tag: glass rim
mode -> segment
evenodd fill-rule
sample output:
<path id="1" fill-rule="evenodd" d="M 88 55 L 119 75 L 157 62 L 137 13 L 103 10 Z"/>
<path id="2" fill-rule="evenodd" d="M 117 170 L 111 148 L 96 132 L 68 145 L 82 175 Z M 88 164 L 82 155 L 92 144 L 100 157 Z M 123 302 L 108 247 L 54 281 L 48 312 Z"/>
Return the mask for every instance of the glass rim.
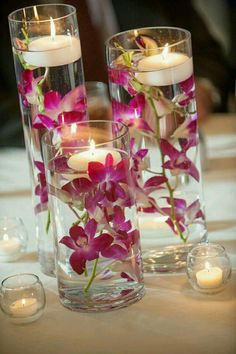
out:
<path id="1" fill-rule="evenodd" d="M 86 120 L 84 121 L 76 122 L 68 124 L 63 124 L 48 131 L 43 134 L 42 139 L 42 143 L 46 146 L 50 147 L 54 147 L 57 145 L 55 144 L 49 143 L 46 141 L 47 137 L 51 135 L 54 132 L 61 129 L 63 127 L 70 127 L 74 125 L 80 125 L 90 123 L 104 123 L 112 125 L 118 125 L 124 128 L 126 130 L 123 132 L 118 136 L 103 143 L 101 143 L 95 144 L 96 147 L 100 147 L 106 145 L 111 142 L 114 142 L 122 138 L 127 135 L 129 136 L 129 130 L 128 126 L 121 122 L 118 122 L 106 120 Z M 69 149 L 74 148 L 78 149 L 78 147 L 71 146 L 67 145 L 69 146 L 64 147 L 64 149 Z M 88 147 L 90 146 L 83 146 L 83 149 Z"/>
<path id="2" fill-rule="evenodd" d="M 213 243 L 203 243 L 205 244 L 200 244 L 195 247 L 190 251 L 188 256 L 193 258 L 204 258 L 202 257 L 210 258 L 214 258 L 220 256 L 226 252 L 225 249 L 225 247 L 219 244 Z M 211 248 L 214 250 L 218 251 L 218 254 L 214 255 L 206 255 L 208 254 L 201 255 L 193 254 L 193 252 L 196 252 L 202 249 L 209 249 Z"/>
<path id="3" fill-rule="evenodd" d="M 76 14 L 76 10 L 75 6 L 69 4 L 61 3 L 48 3 L 46 4 L 41 4 L 28 6 L 17 9 L 13 11 L 8 15 L 8 19 L 9 23 L 31 23 L 33 24 L 48 23 L 46 22 L 50 23 L 50 18 L 45 20 L 22 20 L 14 19 L 12 18 L 14 14 L 16 14 L 24 9 L 26 10 L 28 9 L 32 9 L 35 7 L 48 7 L 50 6 L 55 8 L 56 7 L 62 7 L 69 8 L 71 9 L 70 13 L 67 14 L 63 16 L 55 18 L 53 18 L 53 21 L 61 20 L 74 15 Z"/>
<path id="4" fill-rule="evenodd" d="M 15 227 L 23 224 L 23 220 L 20 217 L 16 216 L 1 216 L 0 219 L 0 230 L 2 230 L 7 229 L 7 230 L 15 228 Z M 4 223 L 4 220 L 9 221 L 7 220 L 15 222 L 13 223 L 15 224 L 8 226 L 7 224 L 5 227 L 1 224 L 3 220 Z"/>
<path id="5" fill-rule="evenodd" d="M 36 274 L 30 273 L 20 273 L 16 274 L 9 276 L 2 280 L 1 285 L 3 288 L 11 290 L 14 290 L 18 287 L 14 286 L 11 286 L 3 284 L 5 283 L 10 279 L 20 277 L 26 276 L 30 276 L 30 277 L 35 280 L 31 282 L 31 283 L 23 285 L 21 285 L 17 288 L 23 288 L 30 287 L 38 283 L 42 283 L 41 282 L 39 278 Z"/>
<path id="6" fill-rule="evenodd" d="M 113 49 L 111 50 L 117 51 L 121 51 L 121 49 L 114 46 L 115 45 L 109 44 L 113 37 L 114 38 L 124 34 L 136 31 L 145 30 L 168 30 L 166 29 L 173 30 L 177 30 L 186 34 L 186 38 L 180 40 L 175 43 L 168 45 L 168 49 L 169 48 L 179 45 L 187 40 L 191 40 L 191 32 L 186 29 L 180 27 L 168 26 L 152 26 L 150 27 L 146 26 L 148 27 L 143 27 L 131 29 L 119 32 L 108 37 L 105 43 L 106 48 Z M 130 49 L 125 49 L 127 52 L 132 51 L 136 52 L 142 50 L 139 48 L 128 48 Z M 156 51 L 156 48 L 148 48 L 148 51 Z M 164 44 L 163 46 L 158 47 L 158 49 L 160 49 L 165 48 Z"/>

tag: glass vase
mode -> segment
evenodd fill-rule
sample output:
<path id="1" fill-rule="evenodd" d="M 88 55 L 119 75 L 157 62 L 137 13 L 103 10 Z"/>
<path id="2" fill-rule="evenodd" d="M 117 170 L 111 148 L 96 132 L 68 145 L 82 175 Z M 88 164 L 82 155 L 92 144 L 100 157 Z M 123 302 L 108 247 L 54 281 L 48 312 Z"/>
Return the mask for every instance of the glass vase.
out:
<path id="1" fill-rule="evenodd" d="M 56 248 L 57 276 L 60 301 L 66 307 L 76 311 L 95 312 L 116 309 L 126 306 L 140 299 L 144 294 L 139 233 L 137 226 L 137 220 L 132 171 L 132 165 L 130 161 L 128 128 L 122 124 L 109 121 L 92 121 L 92 120 L 59 127 L 45 134 L 43 138 L 43 150 L 50 201 Z"/>
<path id="2" fill-rule="evenodd" d="M 114 120 L 125 123 L 129 126 L 130 133 L 132 137 L 134 149 L 139 149 L 137 156 L 138 163 L 137 172 L 139 176 L 138 185 L 142 191 L 137 199 L 143 254 L 144 270 L 148 272 L 178 271 L 186 266 L 186 257 L 189 250 L 196 243 L 207 239 L 207 234 L 204 213 L 204 202 L 202 192 L 201 168 L 199 153 L 199 142 L 195 96 L 195 88 L 193 72 L 193 63 L 191 47 L 191 36 L 189 32 L 181 28 L 155 27 L 131 30 L 117 34 L 108 39 L 106 44 L 109 84 Z"/>
<path id="3" fill-rule="evenodd" d="M 31 175 L 33 200 L 35 213 L 36 233 L 38 244 L 38 253 L 41 270 L 48 275 L 54 275 L 55 270 L 52 231 L 50 219 L 50 210 L 48 206 L 48 194 L 46 185 L 44 165 L 42 159 L 41 138 L 44 132 L 61 124 L 65 124 L 81 120 L 85 115 L 86 107 L 83 68 L 82 63 L 80 41 L 75 8 L 69 5 L 49 4 L 23 8 L 15 11 L 9 15 L 9 22 L 18 92 L 25 140 Z"/>

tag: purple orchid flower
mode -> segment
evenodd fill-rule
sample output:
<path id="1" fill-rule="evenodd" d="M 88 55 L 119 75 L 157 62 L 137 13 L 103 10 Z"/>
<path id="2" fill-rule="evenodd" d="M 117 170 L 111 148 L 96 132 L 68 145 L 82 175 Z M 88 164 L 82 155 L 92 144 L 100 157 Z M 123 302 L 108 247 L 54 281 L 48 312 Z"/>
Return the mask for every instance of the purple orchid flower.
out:
<path id="1" fill-rule="evenodd" d="M 35 187 L 35 195 L 39 196 L 40 198 L 40 203 L 38 203 L 35 207 L 35 213 L 38 213 L 47 209 L 48 205 L 48 193 L 46 181 L 45 170 L 44 163 L 39 161 L 34 161 L 34 163 L 36 167 L 39 171 L 38 176 L 37 174 L 39 184 Z"/>
<path id="2" fill-rule="evenodd" d="M 201 223 L 204 219 L 204 215 L 200 208 L 200 203 L 198 199 L 196 200 L 188 206 L 187 205 L 186 201 L 183 199 L 178 198 L 174 198 L 173 201 L 174 205 L 175 223 L 177 224 L 180 231 L 183 232 L 185 231 L 186 227 L 194 223 Z M 168 208 L 163 208 L 161 209 L 164 215 L 168 215 L 169 217 L 166 221 L 166 222 L 177 235 L 177 233 L 176 226 L 171 218 L 171 215 L 172 211 L 171 207 L 166 207 Z M 166 198 L 168 204 L 171 205 L 171 201 L 170 198 Z"/>
<path id="3" fill-rule="evenodd" d="M 99 185 L 99 190 L 103 192 L 108 201 L 113 202 L 120 198 L 125 200 L 126 195 L 125 191 L 121 186 L 120 182 L 124 181 L 127 177 L 129 165 L 129 160 L 125 159 L 121 160 L 117 165 L 113 166 L 113 157 L 111 154 L 107 154 L 105 161 L 105 165 L 99 162 L 90 162 L 88 165 L 88 174 L 90 179 L 95 185 Z"/>
<path id="4" fill-rule="evenodd" d="M 44 110 L 43 114 L 37 114 L 34 120 L 33 125 L 34 129 L 51 129 L 59 125 L 64 124 L 68 124 L 80 121 L 86 118 L 86 96 L 85 87 L 82 85 L 75 88 L 69 92 L 63 97 L 56 91 L 49 91 L 44 94 Z"/>
<path id="5" fill-rule="evenodd" d="M 146 167 L 146 163 L 142 160 L 148 155 L 148 149 L 139 149 L 136 153 L 134 150 L 135 139 L 131 139 L 130 143 L 131 155 L 133 163 L 131 170 L 132 179 L 134 184 L 134 192 L 136 196 L 136 201 L 138 206 L 138 210 L 150 213 L 157 212 L 159 209 L 156 202 L 154 198 L 150 197 L 151 193 L 159 189 L 163 188 L 163 184 L 167 182 L 167 178 L 161 175 L 152 177 L 147 180 L 142 186 L 140 182 L 140 177 L 142 172 Z"/>
<path id="6" fill-rule="evenodd" d="M 111 68 L 108 68 L 108 77 L 110 82 L 114 83 L 123 87 L 131 96 L 135 96 L 137 93 L 137 92 L 133 86 L 131 84 L 133 74 L 132 74 L 129 69 L 128 72 L 124 67 L 124 70 L 121 70 L 122 66 L 119 70 Z"/>
<path id="7" fill-rule="evenodd" d="M 70 257 L 70 263 L 72 268 L 75 272 L 79 274 L 83 274 L 86 268 L 86 261 L 91 261 L 99 258 L 99 253 L 104 251 L 110 246 L 113 241 L 113 237 L 107 233 L 103 233 L 95 237 L 97 229 L 97 224 L 95 220 L 91 218 L 83 229 L 81 226 L 76 225 L 72 226 L 69 231 L 69 236 L 65 236 L 59 241 L 74 251 Z"/>
<path id="8" fill-rule="evenodd" d="M 21 95 L 23 104 L 25 107 L 29 107 L 29 104 L 33 104 L 37 103 L 37 95 L 38 97 L 36 90 L 37 85 L 41 80 L 44 76 L 37 77 L 39 78 L 34 79 L 33 72 L 32 70 L 27 69 L 22 72 L 20 81 L 18 84 L 18 91 Z"/>
<path id="9" fill-rule="evenodd" d="M 130 128 L 134 127 L 142 131 L 147 132 L 153 132 L 146 120 L 141 117 L 143 111 L 145 107 L 145 96 L 142 94 L 138 94 L 132 99 L 130 101 L 128 105 L 122 103 L 115 100 L 112 100 L 112 107 L 114 118 L 116 121 L 121 122 L 125 124 Z"/>
<path id="10" fill-rule="evenodd" d="M 198 181 L 200 177 L 197 169 L 191 160 L 186 156 L 186 152 L 184 151 L 179 151 L 166 140 L 165 139 L 161 139 L 160 144 L 161 151 L 164 156 L 168 156 L 170 160 L 166 161 L 162 166 L 163 168 L 168 169 L 170 170 L 172 175 L 176 176 L 180 174 L 180 173 L 184 173 L 188 174 Z"/>
<path id="11" fill-rule="evenodd" d="M 183 94 L 178 97 L 177 101 L 179 105 L 184 107 L 188 105 L 193 98 L 194 96 L 194 92 L 195 88 L 194 79 L 193 75 L 186 80 L 181 82 L 180 85 L 181 90 L 182 88 Z"/>
<path id="12" fill-rule="evenodd" d="M 173 135 L 173 143 L 178 140 L 183 151 L 187 151 L 190 147 L 194 147 L 198 144 L 197 125 L 197 114 L 195 114 L 185 120 L 175 131 Z"/>

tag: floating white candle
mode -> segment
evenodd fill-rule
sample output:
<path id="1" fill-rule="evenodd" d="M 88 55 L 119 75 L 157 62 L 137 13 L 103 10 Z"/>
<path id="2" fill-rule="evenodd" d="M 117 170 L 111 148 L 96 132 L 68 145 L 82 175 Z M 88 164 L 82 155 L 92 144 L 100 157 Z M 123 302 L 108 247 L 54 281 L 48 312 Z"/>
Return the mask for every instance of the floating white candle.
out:
<path id="1" fill-rule="evenodd" d="M 149 86 L 159 86 L 172 85 L 180 82 L 185 80 L 190 77 L 193 73 L 193 67 L 192 58 L 190 58 L 186 55 L 181 53 L 172 52 L 168 52 L 168 47 L 166 47 L 161 54 L 152 55 L 140 60 L 138 64 L 138 70 L 141 71 L 135 74 L 136 78 L 142 83 Z"/>
<path id="2" fill-rule="evenodd" d="M 202 288 L 215 288 L 219 287 L 222 283 L 223 273 L 221 268 L 217 267 L 212 267 L 208 265 L 206 265 L 206 268 L 201 270 L 196 273 L 196 277 L 198 285 Z"/>
<path id="3" fill-rule="evenodd" d="M 10 305 L 10 311 L 13 316 L 18 317 L 25 317 L 35 315 L 37 312 L 39 307 L 36 298 L 23 298 L 19 300 L 17 300 Z"/>
<path id="4" fill-rule="evenodd" d="M 28 51 L 24 52 L 23 55 L 25 62 L 33 66 L 40 67 L 54 67 L 69 64 L 74 62 L 81 57 L 81 49 L 80 42 L 79 38 L 74 36 L 68 35 L 56 35 L 54 23 L 51 18 L 51 36 L 46 36 L 34 39 L 29 43 L 28 47 Z"/>
<path id="5" fill-rule="evenodd" d="M 106 158 L 108 154 L 111 154 L 113 158 L 113 165 L 115 165 L 121 160 L 121 156 L 119 152 L 117 150 L 113 149 L 99 148 L 95 148 L 95 144 L 93 140 L 91 140 L 90 147 L 88 150 L 81 152 L 75 154 L 70 157 L 68 161 L 68 166 L 76 171 L 85 172 L 87 171 L 89 162 L 95 161 L 104 164 Z"/>

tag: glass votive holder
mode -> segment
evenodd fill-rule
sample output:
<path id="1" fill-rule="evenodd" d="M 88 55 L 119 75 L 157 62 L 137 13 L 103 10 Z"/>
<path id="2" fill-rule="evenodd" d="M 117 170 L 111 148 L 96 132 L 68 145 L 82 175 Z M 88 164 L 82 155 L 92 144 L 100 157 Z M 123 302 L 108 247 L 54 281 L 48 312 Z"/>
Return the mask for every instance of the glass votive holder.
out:
<path id="1" fill-rule="evenodd" d="M 5 315 L 7 316 L 10 321 L 16 324 L 25 324 L 30 323 L 38 319 L 42 314 L 45 306 L 46 300 L 44 289 L 39 277 L 33 274 L 23 273 L 11 276 L 3 280 L 1 285 L 0 292 L 0 306 Z"/>
<path id="2" fill-rule="evenodd" d="M 218 244 L 208 243 L 202 243 L 193 248 L 189 253 L 187 257 L 187 275 L 192 286 L 196 290 L 203 293 L 208 294 L 213 294 L 222 291 L 226 285 L 230 278 L 231 274 L 231 267 L 230 260 L 226 252 L 224 247 Z"/>
<path id="3" fill-rule="evenodd" d="M 26 250 L 28 239 L 27 231 L 23 222 L 21 218 L 17 217 L 4 216 L 0 218 L 0 262 L 9 262 L 14 261 L 21 257 L 21 256 Z"/>

